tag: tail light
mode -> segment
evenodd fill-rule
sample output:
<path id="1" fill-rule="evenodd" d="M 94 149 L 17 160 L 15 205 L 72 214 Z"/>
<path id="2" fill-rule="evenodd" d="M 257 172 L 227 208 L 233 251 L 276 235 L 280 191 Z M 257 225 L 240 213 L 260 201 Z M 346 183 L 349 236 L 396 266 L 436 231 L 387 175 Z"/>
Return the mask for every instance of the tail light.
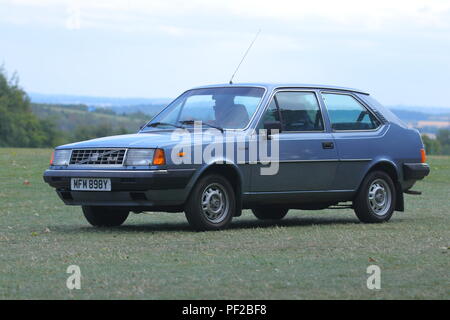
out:
<path id="1" fill-rule="evenodd" d="M 164 165 L 166 164 L 164 150 L 162 149 L 156 149 L 154 154 L 153 161 L 153 165 Z"/>
<path id="2" fill-rule="evenodd" d="M 50 164 L 51 165 L 53 165 L 54 159 L 54 150 L 51 155 Z"/>
<path id="3" fill-rule="evenodd" d="M 425 149 L 422 148 L 420 151 L 421 153 L 421 162 L 424 163 L 426 162 L 426 154 Z"/>

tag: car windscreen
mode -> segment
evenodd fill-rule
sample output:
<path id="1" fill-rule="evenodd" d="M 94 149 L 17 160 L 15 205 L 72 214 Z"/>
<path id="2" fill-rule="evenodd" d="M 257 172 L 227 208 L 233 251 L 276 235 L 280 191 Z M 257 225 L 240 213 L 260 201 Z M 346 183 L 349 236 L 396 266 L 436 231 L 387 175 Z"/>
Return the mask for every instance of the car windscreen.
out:
<path id="1" fill-rule="evenodd" d="M 193 126 L 195 121 L 200 121 L 205 125 L 222 129 L 242 129 L 246 127 L 260 103 L 264 93 L 264 89 L 255 87 L 224 87 L 220 88 L 206 88 L 189 90 L 175 100 L 151 121 L 142 131 L 151 131 L 157 129 L 175 129 L 178 127 L 188 128 Z"/>

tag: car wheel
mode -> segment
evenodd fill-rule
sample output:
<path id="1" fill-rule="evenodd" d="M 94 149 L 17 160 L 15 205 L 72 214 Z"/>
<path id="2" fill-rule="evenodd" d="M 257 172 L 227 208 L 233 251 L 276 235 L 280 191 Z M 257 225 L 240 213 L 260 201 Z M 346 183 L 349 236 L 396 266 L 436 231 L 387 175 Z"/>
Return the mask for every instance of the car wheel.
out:
<path id="1" fill-rule="evenodd" d="M 201 231 L 222 229 L 229 225 L 234 215 L 236 206 L 234 190 L 226 178 L 220 175 L 215 174 L 211 174 L 203 177 L 196 183 L 190 195 L 185 207 L 185 215 L 190 225 L 196 230 Z"/>
<path id="2" fill-rule="evenodd" d="M 124 209 L 111 207 L 91 206 L 83 206 L 82 208 L 84 215 L 87 220 L 92 226 L 99 227 L 110 227 L 119 226 L 123 224 L 129 215 L 129 211 Z"/>
<path id="3" fill-rule="evenodd" d="M 395 187 L 389 175 L 382 171 L 375 171 L 368 174 L 363 181 L 356 197 L 353 202 L 354 211 L 361 222 L 370 223 L 385 222 L 389 220 L 394 212 L 396 197 Z"/>
<path id="4" fill-rule="evenodd" d="M 252 211 L 255 216 L 259 219 L 264 220 L 280 220 L 285 217 L 289 210 L 290 209 L 282 208 L 264 207 L 261 207 L 257 208 L 253 208 Z"/>

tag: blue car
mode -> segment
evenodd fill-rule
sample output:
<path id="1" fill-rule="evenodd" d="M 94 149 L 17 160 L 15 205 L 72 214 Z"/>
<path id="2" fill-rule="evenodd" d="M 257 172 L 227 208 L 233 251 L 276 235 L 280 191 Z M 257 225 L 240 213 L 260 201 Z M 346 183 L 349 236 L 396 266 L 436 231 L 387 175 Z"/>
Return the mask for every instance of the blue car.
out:
<path id="1" fill-rule="evenodd" d="M 429 174 L 424 147 L 418 132 L 409 128 L 392 113 L 364 91 L 333 86 L 292 84 L 279 85 L 258 83 L 217 85 L 194 88 L 183 93 L 140 129 L 138 133 L 96 139 L 60 146 L 55 149 L 50 166 L 44 173 L 44 181 L 51 185 L 65 204 L 82 206 L 83 213 L 90 224 L 97 227 L 121 225 L 131 212 L 137 213 L 153 211 L 184 212 L 189 223 L 195 230 L 215 230 L 227 227 L 233 218 L 241 215 L 243 209 L 250 209 L 258 219 L 282 219 L 290 209 L 315 210 L 330 208 L 353 208 L 360 221 L 368 223 L 384 222 L 390 219 L 394 211 L 404 211 L 404 193 L 421 194 L 411 189 L 416 182 Z"/>

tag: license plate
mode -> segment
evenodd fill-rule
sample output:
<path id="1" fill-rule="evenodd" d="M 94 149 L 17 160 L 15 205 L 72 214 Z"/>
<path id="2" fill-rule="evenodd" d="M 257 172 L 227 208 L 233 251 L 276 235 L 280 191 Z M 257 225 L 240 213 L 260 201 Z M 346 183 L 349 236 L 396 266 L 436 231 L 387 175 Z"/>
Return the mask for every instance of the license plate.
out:
<path id="1" fill-rule="evenodd" d="M 76 191 L 111 191 L 111 181 L 110 179 L 98 178 L 72 178 L 71 181 L 71 190 Z"/>

